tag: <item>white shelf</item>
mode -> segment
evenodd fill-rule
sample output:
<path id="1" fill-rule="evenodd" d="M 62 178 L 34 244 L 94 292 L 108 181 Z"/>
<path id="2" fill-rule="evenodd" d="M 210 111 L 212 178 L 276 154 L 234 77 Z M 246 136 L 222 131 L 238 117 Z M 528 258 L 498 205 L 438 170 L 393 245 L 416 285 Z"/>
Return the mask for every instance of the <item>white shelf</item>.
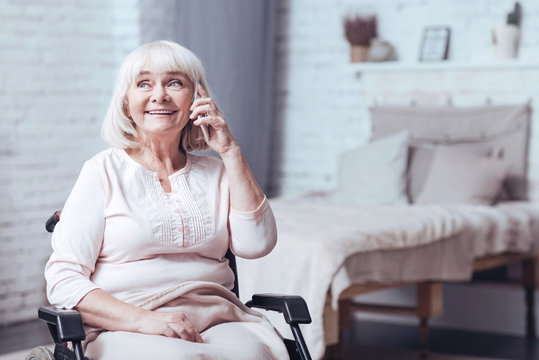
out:
<path id="1" fill-rule="evenodd" d="M 382 62 L 352 63 L 351 66 L 357 75 L 364 73 L 391 72 L 421 72 L 444 71 L 496 71 L 519 70 L 539 70 L 539 60 L 535 62 L 518 60 L 504 60 L 484 62 L 454 62 L 450 61 L 430 62 L 404 62 L 394 61 Z"/>

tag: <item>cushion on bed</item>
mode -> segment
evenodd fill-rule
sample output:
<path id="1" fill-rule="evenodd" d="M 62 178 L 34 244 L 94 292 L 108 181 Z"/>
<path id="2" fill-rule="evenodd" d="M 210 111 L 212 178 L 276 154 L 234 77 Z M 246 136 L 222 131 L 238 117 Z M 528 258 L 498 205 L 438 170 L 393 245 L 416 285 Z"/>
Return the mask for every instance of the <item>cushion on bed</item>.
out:
<path id="1" fill-rule="evenodd" d="M 429 145 L 443 145 L 463 150 L 481 156 L 487 156 L 495 147 L 503 150 L 505 160 L 508 165 L 505 181 L 507 192 L 510 198 L 516 200 L 524 200 L 528 199 L 527 182 L 527 167 L 530 121 L 530 104 L 518 105 L 466 107 L 459 108 L 453 107 L 415 107 L 393 106 L 378 106 L 370 109 L 374 138 L 383 137 L 400 130 L 406 129 L 410 131 L 411 135 L 410 143 L 412 147 L 409 168 L 408 180 L 409 184 L 409 198 L 413 202 L 425 178 L 426 171 L 431 165 L 428 159 Z M 414 163 L 420 161 L 419 165 Z"/>
<path id="2" fill-rule="evenodd" d="M 436 146 L 435 144 L 421 144 L 417 145 L 411 145 L 409 149 L 409 157 L 407 175 L 407 194 L 411 203 L 415 202 L 415 200 L 423 187 L 427 176 L 429 172 Z"/>
<path id="3" fill-rule="evenodd" d="M 416 198 L 415 202 L 420 204 L 429 203 L 464 203 L 488 205 L 493 204 L 501 190 L 507 167 L 506 163 L 501 158 L 480 156 L 461 150 L 446 146 L 437 146 L 432 158 L 432 162 L 424 183 Z"/>
<path id="4" fill-rule="evenodd" d="M 407 203 L 406 188 L 406 171 L 408 155 L 409 131 L 401 131 L 393 135 L 378 139 L 368 144 L 345 153 L 340 157 L 339 172 L 339 186 L 336 192 L 331 195 L 332 200 L 343 203 L 361 205 Z"/>

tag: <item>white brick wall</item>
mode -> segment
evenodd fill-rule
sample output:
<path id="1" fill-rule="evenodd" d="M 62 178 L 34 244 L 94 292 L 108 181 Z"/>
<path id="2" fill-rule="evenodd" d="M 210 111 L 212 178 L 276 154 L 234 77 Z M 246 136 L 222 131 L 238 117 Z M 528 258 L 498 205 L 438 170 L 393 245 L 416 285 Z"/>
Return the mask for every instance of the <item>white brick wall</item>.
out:
<path id="1" fill-rule="evenodd" d="M 174 33 L 175 29 L 174 21 L 178 21 L 182 19 L 177 12 L 176 6 L 179 1 L 173 0 L 160 0 L 157 5 L 155 0 L 140 0 L 140 12 L 145 16 L 141 16 L 140 23 L 141 43 L 159 40 L 172 40 L 176 37 Z"/>
<path id="2" fill-rule="evenodd" d="M 276 57 L 276 125 L 273 137 L 275 142 L 271 173 L 272 195 L 291 195 L 312 190 L 327 190 L 335 186 L 336 161 L 340 153 L 367 140 L 370 134 L 370 125 L 366 110 L 375 95 L 390 103 L 412 97 L 439 98 L 440 88 L 422 88 L 426 84 L 437 84 L 437 78 L 442 73 L 445 78 L 444 93 L 460 92 L 454 99 L 455 105 L 484 103 L 487 94 L 480 92 L 487 88 L 493 103 L 533 100 L 533 105 L 538 106 L 537 72 L 525 75 L 517 69 L 506 71 L 491 71 L 480 76 L 473 69 L 455 74 L 454 80 L 446 71 L 421 73 L 422 81 L 415 82 L 418 72 L 394 72 L 378 75 L 366 73 L 359 79 L 355 76 L 360 67 L 349 63 L 349 46 L 343 35 L 342 20 L 345 15 L 366 12 L 377 13 L 380 37 L 391 42 L 396 48 L 400 63 L 414 63 L 418 57 L 422 28 L 431 25 L 448 25 L 452 28 L 451 61 L 459 63 L 492 63 L 491 29 L 505 22 L 506 14 L 513 9 L 514 0 L 418 0 L 340 1 L 280 0 L 278 7 L 278 27 Z M 523 63 L 539 62 L 539 2 L 532 0 L 523 0 L 522 38 L 519 59 Z M 473 87 L 469 93 L 455 79 L 474 75 Z M 536 188 L 539 181 L 539 161 L 534 157 L 531 172 L 533 184 Z M 382 94 L 382 89 L 395 88 L 397 96 L 390 98 L 387 93 Z M 539 138 L 536 131 L 533 142 Z M 364 97 L 370 93 L 370 100 Z"/>
<path id="3" fill-rule="evenodd" d="M 85 160 L 104 147 L 100 139 L 100 125 L 109 100 L 119 59 L 124 57 L 126 50 L 138 45 L 138 0 L 128 0 L 111 2 L 106 0 L 83 1 L 57 0 L 12 1 L 2 0 L 0 8 L 0 106 L 2 110 L 0 138 L 0 325 L 36 317 L 38 305 L 45 303 L 43 269 L 50 252 L 50 236 L 44 231 L 44 222 L 55 209 L 61 208 Z"/>
<path id="4" fill-rule="evenodd" d="M 112 16 L 115 67 L 118 69 L 127 54 L 141 44 L 142 33 L 141 35 L 140 23 L 142 18 L 141 13 L 141 0 L 112 0 L 110 6 L 110 16 Z"/>

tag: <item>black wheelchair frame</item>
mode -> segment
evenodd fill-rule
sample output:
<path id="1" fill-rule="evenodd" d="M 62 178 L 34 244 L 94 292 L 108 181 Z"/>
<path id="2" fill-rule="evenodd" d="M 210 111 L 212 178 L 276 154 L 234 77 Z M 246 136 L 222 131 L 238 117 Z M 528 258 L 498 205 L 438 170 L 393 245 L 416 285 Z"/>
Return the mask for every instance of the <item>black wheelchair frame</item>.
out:
<path id="1" fill-rule="evenodd" d="M 83 352 L 82 342 L 85 338 L 84 325 L 79 311 L 61 309 L 51 306 L 41 306 L 38 311 L 38 317 L 46 322 L 55 344 L 54 353 L 50 353 L 50 360 L 82 360 L 86 359 Z M 286 322 L 290 326 L 294 339 L 283 339 L 291 360 L 312 360 L 298 324 L 308 324 L 312 322 L 307 305 L 303 298 L 299 296 L 293 296 L 273 294 L 256 294 L 245 304 L 249 307 L 282 313 Z M 236 276 L 233 291 L 239 298 L 237 271 L 235 257 L 229 250 L 226 255 L 230 266 Z M 54 213 L 46 222 L 46 230 L 51 233 L 60 219 L 61 210 Z M 27 359 L 44 360 L 48 358 L 30 354 Z M 32 353 L 40 354 L 46 350 L 41 347 Z M 70 348 L 68 342 L 72 344 Z"/>

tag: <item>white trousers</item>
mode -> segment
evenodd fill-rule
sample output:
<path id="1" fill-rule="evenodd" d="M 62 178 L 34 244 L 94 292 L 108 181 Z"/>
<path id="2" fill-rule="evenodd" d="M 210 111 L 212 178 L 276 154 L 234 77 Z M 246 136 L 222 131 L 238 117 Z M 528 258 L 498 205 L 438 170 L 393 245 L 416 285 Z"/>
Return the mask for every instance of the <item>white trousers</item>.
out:
<path id="1" fill-rule="evenodd" d="M 213 326 L 202 333 L 203 343 L 196 343 L 174 338 L 170 338 L 162 336 L 119 331 L 115 332 L 103 332 L 92 342 L 87 345 L 85 356 L 92 360 L 119 360 L 126 359 L 133 360 L 164 359 L 215 359 L 248 360 L 255 359 L 266 360 L 285 360 L 289 358 L 285 345 L 272 326 L 268 323 L 242 322 L 228 322 Z"/>

